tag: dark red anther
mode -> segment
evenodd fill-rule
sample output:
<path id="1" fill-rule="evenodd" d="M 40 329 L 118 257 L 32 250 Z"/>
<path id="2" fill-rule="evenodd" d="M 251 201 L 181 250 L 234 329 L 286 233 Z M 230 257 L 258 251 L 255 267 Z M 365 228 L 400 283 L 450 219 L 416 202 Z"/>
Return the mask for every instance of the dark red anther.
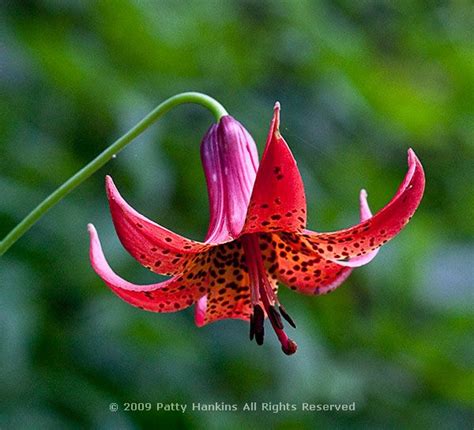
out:
<path id="1" fill-rule="evenodd" d="M 282 305 L 279 305 L 279 309 L 281 314 L 286 321 L 294 328 L 296 328 L 296 325 L 292 319 L 288 314 L 285 309 L 284 309 Z"/>
<path id="2" fill-rule="evenodd" d="M 268 316 L 270 320 L 274 323 L 277 328 L 282 329 L 284 328 L 283 325 L 280 314 L 279 313 L 275 306 L 269 306 L 268 312 Z"/>
<path id="3" fill-rule="evenodd" d="M 253 320 L 253 328 L 256 341 L 257 345 L 262 345 L 264 340 L 264 313 L 262 309 L 259 305 L 254 305 Z"/>
<path id="4" fill-rule="evenodd" d="M 262 325 L 262 329 L 261 332 L 256 332 L 255 335 L 256 343 L 259 345 L 263 345 L 264 339 L 264 328 Z"/>

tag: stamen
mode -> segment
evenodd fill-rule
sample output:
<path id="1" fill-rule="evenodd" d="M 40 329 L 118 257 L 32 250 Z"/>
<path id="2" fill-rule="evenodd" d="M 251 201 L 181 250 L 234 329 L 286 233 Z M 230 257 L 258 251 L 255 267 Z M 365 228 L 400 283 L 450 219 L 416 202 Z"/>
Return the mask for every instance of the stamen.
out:
<path id="1" fill-rule="evenodd" d="M 295 353 L 298 345 L 285 334 L 282 319 L 282 315 L 294 328 L 295 325 L 293 321 L 279 303 L 277 296 L 268 278 L 258 241 L 258 236 L 253 234 L 242 236 L 242 243 L 244 248 L 247 265 L 249 271 L 251 295 L 253 310 L 250 320 L 250 333 L 249 333 L 251 341 L 255 337 L 257 344 L 262 345 L 264 338 L 264 324 L 265 312 L 268 317 L 273 328 L 281 344 L 283 352 L 288 355 Z M 265 311 L 261 307 L 260 303 L 262 303 Z"/>
<path id="2" fill-rule="evenodd" d="M 297 348 L 297 344 L 287 336 L 283 329 L 283 324 L 281 328 L 278 326 L 276 321 L 274 318 L 270 318 L 271 312 L 271 308 L 274 307 L 270 305 L 268 297 L 261 292 L 262 301 L 266 310 L 273 328 L 282 346 L 282 349 L 285 354 L 290 355 L 296 352 Z M 262 291 L 263 289 L 262 284 L 260 286 Z M 281 323 L 281 318 L 279 322 Z"/>
<path id="3" fill-rule="evenodd" d="M 279 310 L 284 319 L 294 328 L 296 328 L 296 325 L 292 319 L 280 303 L 279 308 Z"/>
<path id="4" fill-rule="evenodd" d="M 275 324 L 279 329 L 284 329 L 280 314 L 279 313 L 275 307 L 276 306 L 270 306 L 269 309 L 269 313 L 268 315 L 269 317 Z"/>
<path id="5" fill-rule="evenodd" d="M 266 270 L 263 264 L 263 261 L 260 260 L 258 265 L 259 267 L 258 268 L 261 274 L 261 283 L 265 292 L 271 303 L 279 304 L 278 299 L 268 279 L 267 275 Z"/>
<path id="6" fill-rule="evenodd" d="M 254 308 L 253 318 L 254 320 L 254 331 L 256 342 L 258 345 L 262 345 L 264 340 L 264 313 L 262 309 L 258 304 Z"/>

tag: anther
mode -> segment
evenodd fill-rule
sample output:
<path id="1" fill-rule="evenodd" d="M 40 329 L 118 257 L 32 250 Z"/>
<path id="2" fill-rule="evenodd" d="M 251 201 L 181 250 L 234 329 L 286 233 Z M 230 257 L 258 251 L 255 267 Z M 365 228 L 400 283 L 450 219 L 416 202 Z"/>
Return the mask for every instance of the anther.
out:
<path id="1" fill-rule="evenodd" d="M 280 314 L 279 313 L 275 306 L 269 306 L 268 313 L 269 318 L 275 325 L 277 327 L 280 329 L 284 329 Z"/>
<path id="2" fill-rule="evenodd" d="M 264 340 L 264 313 L 260 305 L 254 305 L 253 320 L 253 329 L 255 337 L 256 342 L 258 345 L 262 345 Z"/>
<path id="3" fill-rule="evenodd" d="M 250 317 L 250 331 L 249 336 L 250 340 L 253 340 L 255 333 L 255 327 L 254 314 L 252 313 Z"/>
<path id="4" fill-rule="evenodd" d="M 282 305 L 279 305 L 279 310 L 284 319 L 294 328 L 296 328 L 296 325 L 292 319 L 288 314 L 285 309 L 284 309 Z"/>

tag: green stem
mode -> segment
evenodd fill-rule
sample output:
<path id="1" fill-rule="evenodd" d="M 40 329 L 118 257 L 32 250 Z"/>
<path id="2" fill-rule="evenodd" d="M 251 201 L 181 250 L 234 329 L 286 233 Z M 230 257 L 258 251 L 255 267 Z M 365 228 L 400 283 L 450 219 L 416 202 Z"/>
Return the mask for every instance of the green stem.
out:
<path id="1" fill-rule="evenodd" d="M 2 255 L 22 236 L 53 206 L 110 160 L 116 154 L 154 123 L 158 119 L 174 107 L 187 103 L 194 103 L 202 105 L 211 111 L 218 122 L 223 115 L 228 115 L 224 107 L 214 99 L 204 94 L 195 92 L 186 92 L 174 96 L 166 100 L 159 105 L 149 114 L 125 134 L 113 143 L 93 160 L 85 166 L 53 192 L 34 209 L 12 230 L 5 237 L 0 243 L 0 255 Z"/>

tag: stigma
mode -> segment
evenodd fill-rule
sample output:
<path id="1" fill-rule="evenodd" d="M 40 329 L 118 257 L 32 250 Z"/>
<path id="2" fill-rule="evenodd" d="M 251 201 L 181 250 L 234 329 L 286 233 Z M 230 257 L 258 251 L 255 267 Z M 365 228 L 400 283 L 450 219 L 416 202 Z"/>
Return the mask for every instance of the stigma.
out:
<path id="1" fill-rule="evenodd" d="M 241 238 L 245 255 L 245 259 L 249 272 L 252 309 L 252 313 L 250 319 L 250 340 L 254 339 L 258 345 L 262 345 L 264 340 L 264 324 L 265 316 L 267 316 L 274 331 L 281 344 L 282 349 L 285 354 L 290 355 L 295 353 L 297 349 L 297 344 L 286 335 L 282 318 L 295 328 L 296 326 L 292 319 L 280 303 L 279 303 L 277 295 L 269 279 L 269 276 L 265 268 L 257 234 L 248 234 Z"/>

